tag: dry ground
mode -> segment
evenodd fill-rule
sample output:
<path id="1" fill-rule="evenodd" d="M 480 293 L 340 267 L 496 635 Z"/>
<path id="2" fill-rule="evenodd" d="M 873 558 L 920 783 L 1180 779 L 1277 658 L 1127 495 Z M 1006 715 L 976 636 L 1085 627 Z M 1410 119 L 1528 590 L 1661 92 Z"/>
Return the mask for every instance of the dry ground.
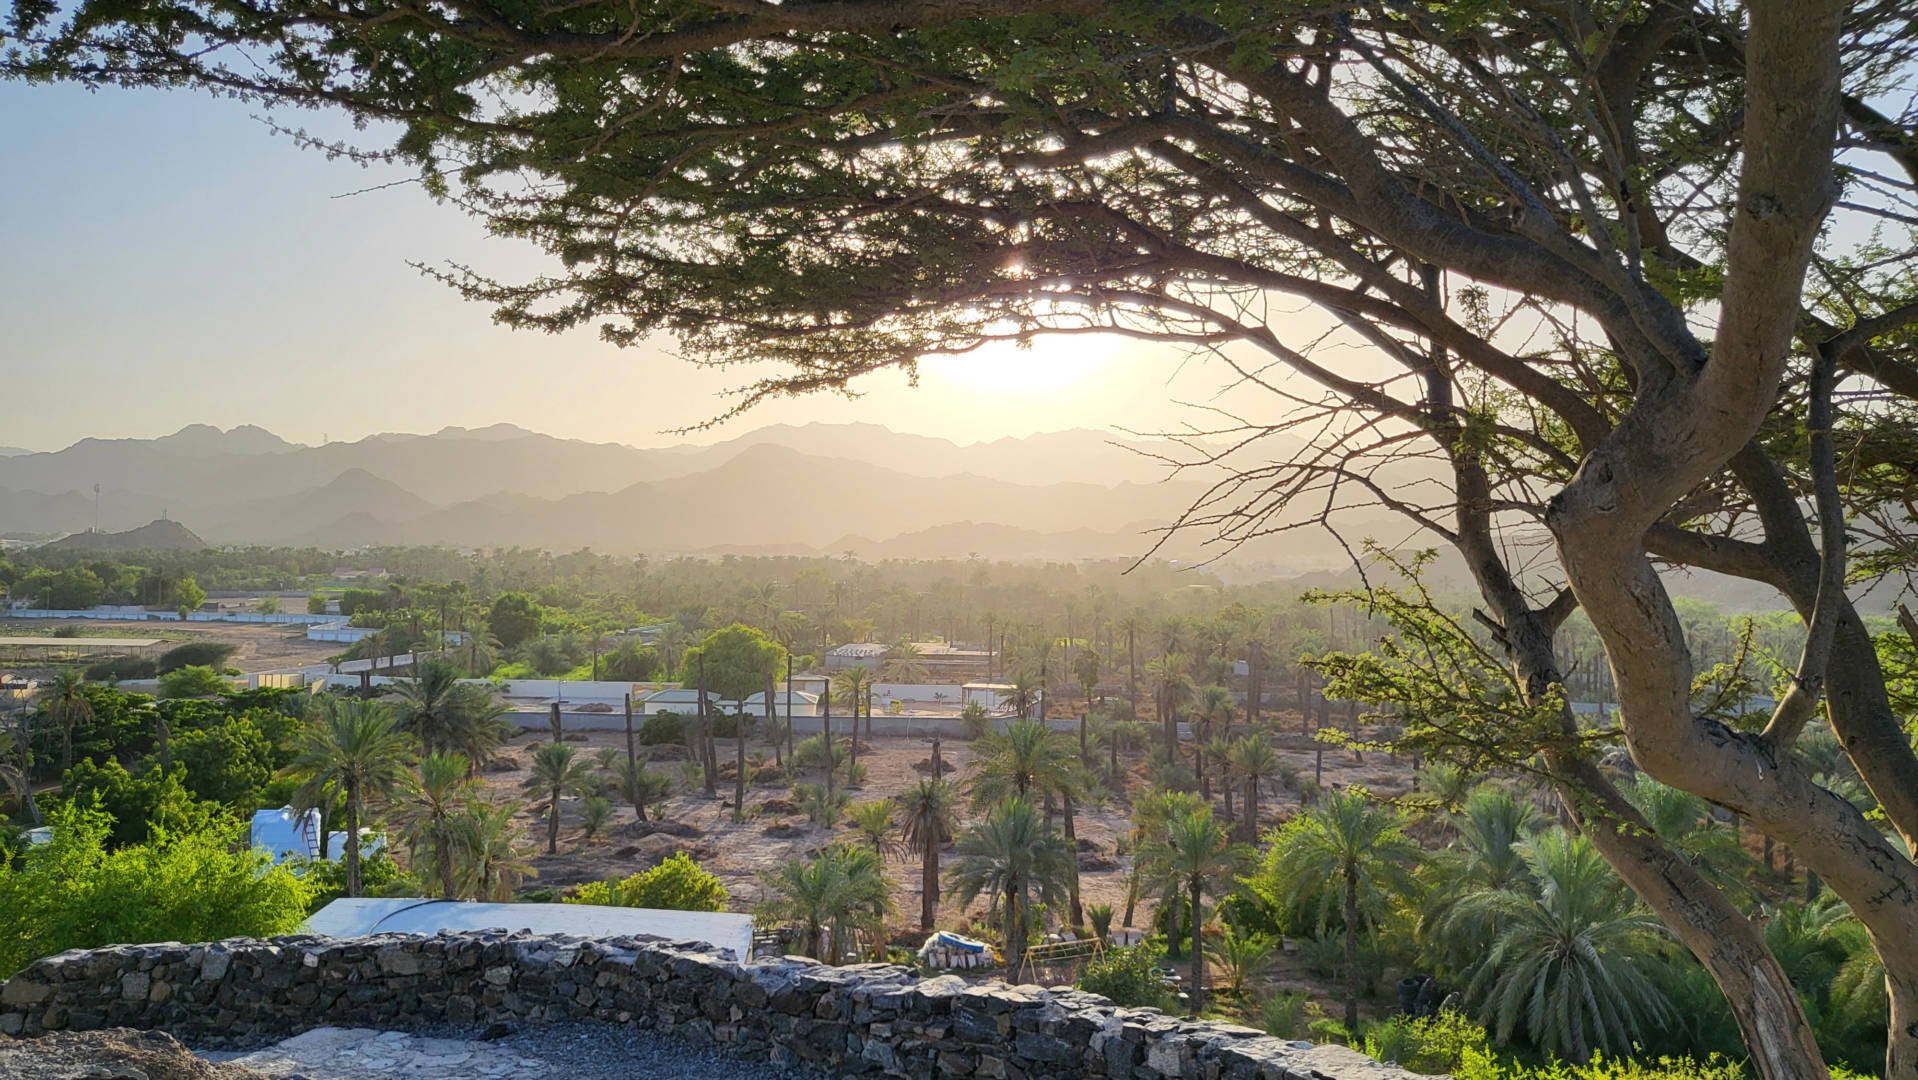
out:
<path id="1" fill-rule="evenodd" d="M 170 623 L 94 620 L 0 619 L 0 635 L 41 636 L 58 627 L 76 627 L 86 636 L 155 637 L 167 641 L 155 653 L 189 641 L 212 640 L 236 646 L 236 651 L 228 663 L 246 673 L 321 663 L 348 647 L 342 643 L 308 641 L 304 626 L 236 623 Z M 27 665 L 9 665 L 8 669 L 33 678 L 52 673 L 48 670 Z"/>

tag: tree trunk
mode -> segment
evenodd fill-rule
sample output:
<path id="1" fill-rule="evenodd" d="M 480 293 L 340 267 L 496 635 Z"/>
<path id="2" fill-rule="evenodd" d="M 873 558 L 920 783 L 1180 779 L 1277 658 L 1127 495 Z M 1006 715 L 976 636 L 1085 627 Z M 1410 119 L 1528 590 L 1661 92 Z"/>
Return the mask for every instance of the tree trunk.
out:
<path id="1" fill-rule="evenodd" d="M 1068 846 L 1070 862 L 1069 891 L 1069 911 L 1071 924 L 1075 929 L 1083 926 L 1085 922 L 1084 914 L 1081 904 L 1075 824 L 1075 804 L 1070 791 L 1062 793 L 1064 834 Z"/>
<path id="2" fill-rule="evenodd" d="M 556 854 L 559 828 L 560 802 L 561 792 L 559 786 L 552 788 L 549 806 L 548 833 L 548 854 Z"/>
<path id="3" fill-rule="evenodd" d="M 819 699 L 822 706 L 822 741 L 825 754 L 825 789 L 828 801 L 832 798 L 834 784 L 835 758 L 831 725 L 831 695 L 829 687 L 828 692 Z"/>
<path id="4" fill-rule="evenodd" d="M 1255 776 L 1248 777 L 1245 783 L 1244 800 L 1245 811 L 1242 832 L 1244 842 L 1250 843 L 1256 842 L 1259 822 L 1259 779 Z"/>
<path id="5" fill-rule="evenodd" d="M 626 755 L 629 771 L 636 769 L 636 751 L 632 696 L 629 692 L 624 695 L 624 728 Z"/>
<path id="6" fill-rule="evenodd" d="M 438 867 L 443 899 L 450 900 L 458 899 L 452 854 L 443 839 L 437 844 L 435 854 Z"/>
<path id="7" fill-rule="evenodd" d="M 939 868 L 940 858 L 939 852 L 940 844 L 936 842 L 933 834 L 928 834 L 923 837 L 925 841 L 922 869 L 922 898 L 920 928 L 922 932 L 930 932 L 934 927 L 940 896 Z"/>
<path id="8" fill-rule="evenodd" d="M 1128 696 L 1134 718 L 1138 717 L 1138 696 L 1135 630 L 1128 627 L 1127 634 L 1128 662 Z"/>
<path id="9" fill-rule="evenodd" d="M 1133 924 L 1138 896 L 1138 872 L 1136 863 L 1137 857 L 1135 853 L 1135 864 L 1127 879 L 1127 890 L 1125 907 L 1123 917 L 1123 926 L 1130 928 Z"/>
<path id="10" fill-rule="evenodd" d="M 698 753 L 702 760 L 704 793 L 710 798 L 716 796 L 716 756 L 713 748 L 711 719 L 709 713 L 709 700 L 705 675 L 703 652 L 699 659 L 697 673 Z"/>
<path id="11" fill-rule="evenodd" d="M 1356 866 L 1348 865 L 1344 872 L 1343 903 L 1343 916 L 1345 923 L 1344 961 L 1345 971 L 1345 1027 L 1355 1040 L 1359 1032 L 1358 1000 L 1359 996 L 1357 875 Z"/>
<path id="12" fill-rule="evenodd" d="M 1189 893 L 1190 946 L 1190 1011 L 1194 1016 L 1202 1013 L 1204 1001 L 1205 959 L 1201 930 L 1201 902 L 1203 879 L 1196 875 L 1190 880 Z"/>
<path id="13" fill-rule="evenodd" d="M 345 825 L 346 894 L 349 898 L 358 897 L 361 892 L 359 829 L 359 795 L 357 782 L 349 781 L 345 786 L 346 820 Z"/>

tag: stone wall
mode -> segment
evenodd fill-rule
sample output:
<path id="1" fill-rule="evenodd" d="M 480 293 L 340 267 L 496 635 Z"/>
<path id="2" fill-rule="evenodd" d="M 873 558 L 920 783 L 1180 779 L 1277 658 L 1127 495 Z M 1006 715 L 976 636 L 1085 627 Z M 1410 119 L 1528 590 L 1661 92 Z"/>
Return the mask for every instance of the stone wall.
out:
<path id="1" fill-rule="evenodd" d="M 297 936 L 191 945 L 163 943 L 69 952 L 41 960 L 0 985 L 0 1034 L 16 1036 L 117 1026 L 166 1030 L 201 1046 L 254 1043 L 325 1025 L 408 1029 L 449 1023 L 583 1021 L 638 1026 L 724 1047 L 755 1060 L 803 1066 L 835 1076 L 1036 1078 L 1107 1077 L 1122 1080 L 1411 1080 L 1411 1075 L 1340 1047 L 1299 1048 L 1248 1028 L 1171 1018 L 1155 1010 L 1118 1008 L 1104 998 L 1066 989 L 967 983 L 954 975 L 923 979 L 890 964 L 832 967 L 794 958 L 736 963 L 699 944 L 639 938 L 587 939 L 490 931 L 423 937 L 388 935 L 349 939 Z"/>

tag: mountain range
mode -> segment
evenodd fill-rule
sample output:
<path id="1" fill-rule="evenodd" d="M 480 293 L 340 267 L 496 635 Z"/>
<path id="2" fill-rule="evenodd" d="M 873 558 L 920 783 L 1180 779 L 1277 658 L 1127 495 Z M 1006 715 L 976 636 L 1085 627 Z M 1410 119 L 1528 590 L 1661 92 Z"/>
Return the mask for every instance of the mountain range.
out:
<path id="1" fill-rule="evenodd" d="M 1077 429 L 963 445 L 868 424 L 771 425 L 721 443 L 647 448 L 552 437 L 509 425 L 418 434 L 389 433 L 313 447 L 289 442 L 262 428 L 194 425 L 155 439 L 84 439 L 58 452 L 0 455 L 0 534 L 41 536 L 125 529 L 161 519 L 183 523 L 209 543 L 345 548 L 381 544 L 441 544 L 459 547 L 522 546 L 663 554 L 740 552 L 798 554 L 853 550 L 868 558 L 934 558 L 978 554 L 995 559 L 1062 560 L 1135 556 L 1205 488 L 1198 475 L 1172 472 L 1166 459 L 1192 460 L 1194 450 L 1176 443 Z M 1334 564 L 1344 556 L 1330 537 L 1295 535 L 1255 546 L 1296 573 Z M 1163 554 L 1197 558 L 1197 544 L 1183 542 Z"/>

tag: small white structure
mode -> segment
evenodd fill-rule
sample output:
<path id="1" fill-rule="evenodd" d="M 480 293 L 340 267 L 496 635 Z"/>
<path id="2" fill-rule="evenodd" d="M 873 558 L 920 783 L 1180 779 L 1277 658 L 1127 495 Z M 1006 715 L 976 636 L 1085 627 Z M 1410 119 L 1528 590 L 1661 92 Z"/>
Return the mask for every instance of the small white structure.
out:
<path id="1" fill-rule="evenodd" d="M 693 688 L 672 688 L 651 693 L 641 702 L 636 702 L 636 711 L 648 716 L 663 712 L 671 712 L 681 716 L 696 715 L 698 708 L 698 691 Z M 713 715 L 733 715 L 736 710 L 754 718 L 764 717 L 763 693 L 750 696 L 743 703 L 720 699 L 708 692 L 709 709 Z M 790 696 L 792 715 L 800 717 L 818 716 L 818 695 L 795 690 Z M 774 692 L 774 712 L 782 717 L 786 715 L 788 697 L 782 687 Z"/>
<path id="2" fill-rule="evenodd" d="M 297 816 L 290 806 L 275 810 L 257 810 L 250 822 L 250 844 L 254 849 L 267 852 L 275 864 L 294 857 L 312 860 L 320 858 L 321 815 L 317 809 L 310 809 Z M 338 830 L 327 835 L 328 861 L 338 861 L 344 857 L 346 833 Z M 383 849 L 383 838 L 371 831 L 362 829 L 360 849 L 363 857 Z"/>
<path id="3" fill-rule="evenodd" d="M 290 857 L 313 859 L 318 858 L 321 815 L 316 808 L 297 815 L 288 806 L 273 810 L 258 810 L 252 817 L 250 827 L 250 844 L 254 849 L 265 851 L 276 864 Z"/>
<path id="4" fill-rule="evenodd" d="M 752 957 L 753 919 L 745 914 L 676 911 L 593 905 L 534 903 L 494 903 L 412 898 L 344 898 L 335 900 L 309 917 L 303 927 L 307 932 L 334 937 L 357 937 L 380 933 L 403 933 L 425 936 L 447 931 L 498 929 L 591 937 L 646 935 L 672 940 L 702 942 L 730 953 L 735 961 Z"/>
<path id="5" fill-rule="evenodd" d="M 863 665 L 874 671 L 888 652 L 888 646 L 878 643 L 851 643 L 833 647 L 824 654 L 822 667 L 828 671 L 837 671 Z"/>

